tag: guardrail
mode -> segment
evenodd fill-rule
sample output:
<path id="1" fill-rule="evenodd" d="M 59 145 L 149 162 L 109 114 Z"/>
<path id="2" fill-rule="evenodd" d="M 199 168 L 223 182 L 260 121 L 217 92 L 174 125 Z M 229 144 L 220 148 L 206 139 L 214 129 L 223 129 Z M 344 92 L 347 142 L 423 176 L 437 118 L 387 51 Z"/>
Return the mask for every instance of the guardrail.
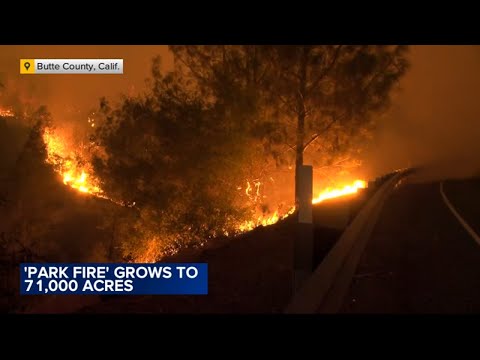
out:
<path id="1" fill-rule="evenodd" d="M 379 188 L 366 203 L 355 218 L 345 230 L 340 238 L 313 273 L 305 282 L 301 289 L 295 294 L 290 304 L 285 308 L 285 313 L 335 313 L 340 309 L 363 251 L 380 214 L 384 201 L 398 181 L 411 170 L 401 170 L 376 179 L 374 183 Z"/>

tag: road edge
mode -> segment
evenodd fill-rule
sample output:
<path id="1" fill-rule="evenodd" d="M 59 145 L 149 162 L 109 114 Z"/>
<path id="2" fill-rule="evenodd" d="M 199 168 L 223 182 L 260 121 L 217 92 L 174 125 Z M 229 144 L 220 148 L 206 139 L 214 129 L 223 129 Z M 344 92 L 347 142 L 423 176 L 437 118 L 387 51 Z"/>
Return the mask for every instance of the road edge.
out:
<path id="1" fill-rule="evenodd" d="M 352 222 L 345 230 L 336 244 L 294 297 L 286 308 L 284 312 L 288 314 L 308 314 L 320 312 L 336 312 L 341 305 L 338 301 L 331 301 L 343 296 L 350 283 L 366 244 L 379 216 L 381 207 L 390 191 L 394 186 L 406 173 L 400 172 L 384 183 L 362 209 Z"/>
<path id="2" fill-rule="evenodd" d="M 453 205 L 449 200 L 444 191 L 444 186 L 443 188 L 444 181 L 440 182 L 440 193 L 444 202 L 455 217 L 463 227 L 468 233 L 476 242 L 479 246 L 480 244 L 480 237 L 470 226 L 462 217 L 458 212 Z"/>

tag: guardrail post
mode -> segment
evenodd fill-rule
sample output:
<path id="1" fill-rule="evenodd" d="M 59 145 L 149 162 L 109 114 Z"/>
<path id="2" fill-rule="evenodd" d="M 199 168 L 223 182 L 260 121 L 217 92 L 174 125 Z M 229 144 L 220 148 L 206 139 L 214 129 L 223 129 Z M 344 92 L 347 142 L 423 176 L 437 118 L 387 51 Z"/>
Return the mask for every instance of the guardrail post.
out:
<path id="1" fill-rule="evenodd" d="M 298 208 L 297 237 L 294 244 L 294 260 L 293 289 L 294 293 L 299 289 L 305 280 L 309 277 L 313 270 L 313 251 L 314 253 L 312 199 L 313 187 L 313 167 L 309 165 L 303 165 L 298 170 L 297 185 L 299 190 L 297 202 Z"/>

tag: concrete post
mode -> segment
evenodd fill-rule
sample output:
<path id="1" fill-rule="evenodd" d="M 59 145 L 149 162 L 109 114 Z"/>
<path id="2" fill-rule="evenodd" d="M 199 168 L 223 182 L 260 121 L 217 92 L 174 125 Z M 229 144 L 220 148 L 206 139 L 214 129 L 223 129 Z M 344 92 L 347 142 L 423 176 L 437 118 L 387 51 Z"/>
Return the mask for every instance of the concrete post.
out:
<path id="1" fill-rule="evenodd" d="M 313 271 L 313 254 L 314 250 L 313 231 L 312 195 L 313 189 L 313 168 L 309 165 L 303 165 L 298 169 L 297 186 L 299 190 L 297 202 L 298 206 L 298 212 L 297 235 L 294 246 L 294 269 L 293 290 L 296 292 Z"/>

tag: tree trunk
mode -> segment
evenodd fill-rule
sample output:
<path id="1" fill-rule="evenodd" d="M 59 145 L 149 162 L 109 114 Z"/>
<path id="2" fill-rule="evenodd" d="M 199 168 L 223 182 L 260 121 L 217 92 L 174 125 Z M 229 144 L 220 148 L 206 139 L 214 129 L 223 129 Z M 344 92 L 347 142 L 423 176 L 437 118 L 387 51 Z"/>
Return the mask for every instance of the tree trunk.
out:
<path id="1" fill-rule="evenodd" d="M 303 153 L 304 139 L 304 135 L 305 115 L 299 114 L 297 118 L 296 150 L 295 173 L 295 202 L 298 207 L 299 201 L 299 196 L 300 192 L 299 185 L 300 184 L 299 177 L 299 170 L 303 163 Z"/>
<path id="2" fill-rule="evenodd" d="M 299 186 L 299 169 L 303 164 L 303 158 L 305 139 L 305 125 L 306 111 L 305 107 L 306 89 L 307 77 L 308 55 L 309 50 L 308 46 L 304 46 L 301 56 L 302 56 L 299 69 L 299 85 L 297 97 L 297 121 L 296 144 L 295 178 L 295 203 L 298 208 L 300 191 Z"/>

